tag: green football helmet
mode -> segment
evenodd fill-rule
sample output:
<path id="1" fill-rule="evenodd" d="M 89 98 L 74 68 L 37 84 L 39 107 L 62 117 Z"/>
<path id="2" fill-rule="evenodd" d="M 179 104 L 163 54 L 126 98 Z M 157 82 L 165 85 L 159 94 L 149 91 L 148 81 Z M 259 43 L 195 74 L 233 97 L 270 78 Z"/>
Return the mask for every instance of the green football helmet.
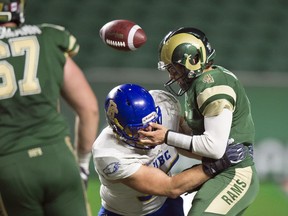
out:
<path id="1" fill-rule="evenodd" d="M 25 20 L 24 15 L 24 10 L 25 0 L 0 0 L 0 24 L 3 24 L 9 22 L 13 22 L 17 24 L 18 26 L 24 23 Z"/>
<path id="2" fill-rule="evenodd" d="M 209 42 L 207 38 L 203 32 L 195 28 L 189 28 L 182 27 L 174 31 L 169 32 L 164 38 L 161 42 L 159 48 L 159 55 L 158 70 L 167 70 L 170 76 L 170 80 L 164 85 L 170 92 L 178 96 L 182 95 L 190 88 L 192 81 L 202 73 L 204 69 L 211 65 L 216 54 L 214 49 L 212 49 Z M 180 88 L 179 92 L 175 92 L 171 85 L 177 81 Z"/>

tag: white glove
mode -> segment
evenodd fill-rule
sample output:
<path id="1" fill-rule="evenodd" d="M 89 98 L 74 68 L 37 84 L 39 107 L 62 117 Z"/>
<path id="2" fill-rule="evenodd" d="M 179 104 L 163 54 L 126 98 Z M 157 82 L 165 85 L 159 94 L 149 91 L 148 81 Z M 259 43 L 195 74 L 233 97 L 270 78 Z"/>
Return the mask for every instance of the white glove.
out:
<path id="1" fill-rule="evenodd" d="M 88 184 L 88 180 L 90 172 L 89 171 L 89 166 L 92 153 L 90 152 L 85 154 L 79 153 L 78 154 L 78 159 L 80 170 L 80 175 L 84 183 L 86 188 L 87 188 Z"/>

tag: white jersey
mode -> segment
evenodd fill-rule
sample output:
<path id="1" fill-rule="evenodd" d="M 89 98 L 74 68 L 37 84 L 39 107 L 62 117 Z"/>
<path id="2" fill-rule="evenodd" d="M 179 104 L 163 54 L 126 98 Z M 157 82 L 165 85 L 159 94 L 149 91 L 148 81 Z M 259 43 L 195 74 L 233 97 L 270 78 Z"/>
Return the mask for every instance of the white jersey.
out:
<path id="1" fill-rule="evenodd" d="M 145 215 L 156 211 L 162 206 L 166 199 L 166 197 L 143 194 L 117 181 L 118 180 L 126 178 L 132 175 L 143 165 L 155 167 L 170 175 L 170 170 L 177 160 L 178 160 L 179 156 L 175 148 L 164 144 L 151 149 L 141 149 L 130 146 L 117 138 L 110 127 L 105 127 L 93 144 L 93 160 L 96 172 L 98 173 L 101 184 L 100 191 L 101 203 L 104 208 L 115 213 L 126 216 Z M 174 123 L 179 121 L 179 108 L 173 110 L 168 104 L 173 104 L 178 108 L 179 103 L 172 102 L 169 100 L 164 101 L 162 96 L 160 101 L 158 95 L 158 90 L 153 90 L 154 92 L 153 97 L 157 106 L 160 106 L 162 114 L 163 124 L 168 127 L 174 126 L 173 130 L 177 130 L 177 124 Z M 163 94 L 162 90 L 159 94 Z"/>

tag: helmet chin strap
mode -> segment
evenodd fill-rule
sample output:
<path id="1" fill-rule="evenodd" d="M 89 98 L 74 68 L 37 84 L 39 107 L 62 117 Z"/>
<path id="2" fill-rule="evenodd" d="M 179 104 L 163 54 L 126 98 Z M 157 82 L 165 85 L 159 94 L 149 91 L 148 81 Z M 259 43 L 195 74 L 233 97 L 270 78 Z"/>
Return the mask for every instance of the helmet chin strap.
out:
<path id="1" fill-rule="evenodd" d="M 149 150 L 155 148 L 155 146 L 149 146 L 138 144 L 137 141 L 133 140 L 130 140 L 119 134 L 114 130 L 114 135 L 115 133 L 116 137 L 129 146 L 133 148 L 145 150 Z"/>
<path id="2" fill-rule="evenodd" d="M 126 138 L 126 141 L 124 141 L 128 146 L 139 149 L 145 150 L 149 150 L 155 148 L 155 146 L 149 146 L 138 144 L 136 143 L 138 142 L 127 140 Z"/>
<path id="3" fill-rule="evenodd" d="M 206 63 L 202 63 L 201 66 L 201 68 L 195 71 L 191 70 L 190 69 L 187 75 L 187 78 L 191 79 L 194 78 L 198 77 L 201 73 L 202 74 L 203 71 L 206 65 Z"/>
<path id="4" fill-rule="evenodd" d="M 191 72 L 190 70 L 187 76 L 189 79 L 194 78 L 196 73 L 195 72 L 191 70 Z"/>

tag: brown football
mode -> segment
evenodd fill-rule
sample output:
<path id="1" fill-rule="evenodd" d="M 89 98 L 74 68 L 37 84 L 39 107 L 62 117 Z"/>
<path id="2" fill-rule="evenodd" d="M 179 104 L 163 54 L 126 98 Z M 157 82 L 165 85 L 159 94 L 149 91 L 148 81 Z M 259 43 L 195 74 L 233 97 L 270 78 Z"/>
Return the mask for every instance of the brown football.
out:
<path id="1" fill-rule="evenodd" d="M 147 38 L 145 33 L 141 27 L 135 23 L 129 20 L 114 20 L 107 23 L 101 28 L 99 32 L 100 36 L 104 43 L 113 48 L 124 51 L 132 51 L 136 50 L 140 47 L 145 44 Z"/>

